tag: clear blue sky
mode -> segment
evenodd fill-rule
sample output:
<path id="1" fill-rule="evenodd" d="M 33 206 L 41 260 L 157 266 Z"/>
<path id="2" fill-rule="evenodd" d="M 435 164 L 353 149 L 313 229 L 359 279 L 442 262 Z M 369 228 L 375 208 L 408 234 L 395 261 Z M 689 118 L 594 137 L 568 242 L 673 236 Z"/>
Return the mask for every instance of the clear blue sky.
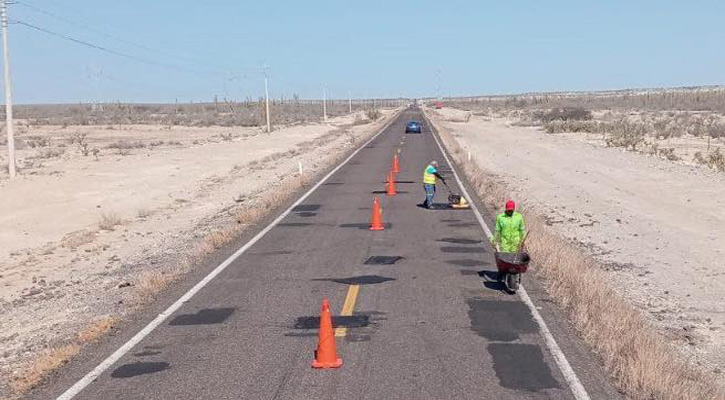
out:
<path id="1" fill-rule="evenodd" d="M 298 94 L 304 98 L 319 98 L 325 85 L 333 97 L 398 97 L 436 96 L 439 80 L 443 95 L 453 95 L 725 84 L 725 1 L 539 1 L 465 1 L 443 0 L 390 1 L 160 0 L 22 0 L 9 8 L 11 18 L 155 63 L 148 64 L 112 55 L 15 24 L 11 25 L 11 54 L 16 102 L 135 101 L 139 102 L 208 101 L 216 95 L 235 99 L 256 98 L 263 94 L 262 76 L 255 69 L 266 63 L 270 69 L 270 89 L 273 96 Z M 32 9 L 36 8 L 77 24 L 71 24 Z"/>

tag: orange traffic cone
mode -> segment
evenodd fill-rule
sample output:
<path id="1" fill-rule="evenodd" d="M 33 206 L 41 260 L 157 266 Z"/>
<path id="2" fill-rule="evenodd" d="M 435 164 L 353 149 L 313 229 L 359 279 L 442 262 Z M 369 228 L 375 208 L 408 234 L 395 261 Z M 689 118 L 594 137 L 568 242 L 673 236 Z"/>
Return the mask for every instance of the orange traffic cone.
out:
<path id="1" fill-rule="evenodd" d="M 392 172 L 397 173 L 401 172 L 400 171 L 399 158 L 397 154 L 395 154 L 393 160 Z"/>
<path id="2" fill-rule="evenodd" d="M 376 196 L 374 199 L 372 214 L 372 223 L 370 229 L 374 231 L 379 231 L 384 230 L 384 226 L 382 220 L 382 211 L 380 205 L 379 200 Z"/>
<path id="3" fill-rule="evenodd" d="M 329 302 L 328 298 L 323 298 L 320 317 L 320 323 L 318 337 L 318 346 L 315 352 L 315 358 L 312 364 L 312 368 L 337 368 L 341 367 L 343 363 L 342 359 L 338 358 L 335 341 Z"/>
<path id="4" fill-rule="evenodd" d="M 393 196 L 397 194 L 396 190 L 395 181 L 395 176 L 394 171 L 390 170 L 388 177 L 387 188 L 387 196 Z"/>

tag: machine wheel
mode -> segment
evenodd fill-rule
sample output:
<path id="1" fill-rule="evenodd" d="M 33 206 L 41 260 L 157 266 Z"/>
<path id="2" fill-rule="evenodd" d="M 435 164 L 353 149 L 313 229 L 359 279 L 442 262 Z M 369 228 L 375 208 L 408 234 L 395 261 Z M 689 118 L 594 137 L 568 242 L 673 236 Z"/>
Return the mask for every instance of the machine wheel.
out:
<path id="1" fill-rule="evenodd" d="M 507 289 L 510 293 L 516 293 L 519 287 L 520 279 L 520 274 L 516 273 L 512 274 L 506 274 L 505 281 L 505 285 Z"/>

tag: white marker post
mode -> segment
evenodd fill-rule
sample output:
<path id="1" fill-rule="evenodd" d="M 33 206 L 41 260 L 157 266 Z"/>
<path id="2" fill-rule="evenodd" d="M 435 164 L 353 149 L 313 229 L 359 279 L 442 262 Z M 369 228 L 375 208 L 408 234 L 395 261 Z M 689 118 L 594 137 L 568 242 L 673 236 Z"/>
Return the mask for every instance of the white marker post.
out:
<path id="1" fill-rule="evenodd" d="M 264 75 L 265 89 L 265 105 L 266 115 L 267 129 L 267 133 L 271 133 L 271 126 L 270 113 L 269 100 L 268 83 L 268 79 L 267 68 L 265 65 L 263 68 Z"/>
<path id="2" fill-rule="evenodd" d="M 302 163 L 300 160 L 298 163 L 299 174 L 302 175 L 303 175 L 303 168 Z"/>
<path id="3" fill-rule="evenodd" d="M 9 57 L 8 33 L 7 0 L 2 0 L 0 7 L 0 15 L 2 27 L 4 54 L 4 73 L 6 117 L 8 154 L 8 171 L 11 179 L 16 177 L 16 169 L 15 150 L 13 124 L 12 93 Z"/>

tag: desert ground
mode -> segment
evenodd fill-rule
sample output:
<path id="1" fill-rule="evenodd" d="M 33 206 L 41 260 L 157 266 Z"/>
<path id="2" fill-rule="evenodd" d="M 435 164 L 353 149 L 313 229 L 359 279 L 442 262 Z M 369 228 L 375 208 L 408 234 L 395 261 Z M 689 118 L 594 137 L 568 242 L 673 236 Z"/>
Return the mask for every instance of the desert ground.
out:
<path id="1" fill-rule="evenodd" d="M 707 138 L 686 133 L 665 138 L 643 134 L 636 147 L 612 145 L 612 133 L 563 132 L 566 128 L 551 129 L 551 125 L 529 126 L 531 112 L 489 110 L 458 104 L 455 108 L 427 109 L 433 121 L 448 130 L 476 163 L 505 187 L 526 211 L 540 216 L 562 236 L 601 261 L 610 285 L 671 339 L 687 358 L 710 373 L 720 377 L 725 366 L 725 270 L 721 261 L 725 255 L 725 174 L 719 171 L 717 164 L 694 159 L 695 155 L 719 154 L 725 147 L 722 137 Z M 621 118 L 643 120 L 648 117 L 665 115 L 663 111 L 642 112 L 614 111 Z M 670 117 L 684 116 L 696 121 L 702 113 L 671 112 Z M 653 143 L 672 149 L 664 152 L 650 151 Z M 597 110 L 593 114 L 612 118 L 612 112 Z M 709 113 L 714 121 L 723 119 L 720 113 Z"/>
<path id="2" fill-rule="evenodd" d="M 232 240 L 234 236 L 302 186 L 382 126 L 394 113 L 394 109 L 383 109 L 380 116 L 362 112 L 330 118 L 328 123 L 312 122 L 285 125 L 268 134 L 260 127 L 181 126 L 166 124 L 81 125 L 25 124 L 17 138 L 21 174 L 18 180 L 9 180 L 6 171 L 0 178 L 0 307 L 3 316 L 0 325 L 0 377 L 4 382 L 2 392 L 10 393 L 8 386 L 28 386 L 34 383 L 17 379 L 41 355 L 50 355 L 54 349 L 83 341 L 90 330 L 104 330 L 131 313 L 169 283 L 193 267 L 206 253 Z"/>

